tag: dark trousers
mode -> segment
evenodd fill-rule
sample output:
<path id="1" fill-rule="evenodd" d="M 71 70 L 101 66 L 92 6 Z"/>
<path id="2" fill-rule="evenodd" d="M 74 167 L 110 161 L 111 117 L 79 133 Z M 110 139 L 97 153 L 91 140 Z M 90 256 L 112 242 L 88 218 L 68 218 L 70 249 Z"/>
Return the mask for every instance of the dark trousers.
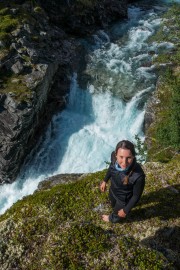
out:
<path id="1" fill-rule="evenodd" d="M 113 209 L 113 214 L 112 212 L 109 216 L 109 220 L 113 223 L 116 223 L 120 222 L 123 218 L 119 217 L 118 215 L 118 211 L 124 208 L 125 204 L 126 203 L 119 200 L 116 198 L 115 197 L 112 192 L 110 188 L 109 193 L 109 197 L 111 204 L 111 205 Z"/>

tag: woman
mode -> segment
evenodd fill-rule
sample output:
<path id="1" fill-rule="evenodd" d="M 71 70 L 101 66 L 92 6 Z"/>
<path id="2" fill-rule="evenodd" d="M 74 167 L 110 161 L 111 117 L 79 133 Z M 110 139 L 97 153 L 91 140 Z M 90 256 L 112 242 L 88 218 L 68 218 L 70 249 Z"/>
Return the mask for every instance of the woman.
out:
<path id="1" fill-rule="evenodd" d="M 115 223 L 119 222 L 123 218 L 125 218 L 132 208 L 136 205 L 140 198 L 142 194 L 145 184 L 145 175 L 140 165 L 136 162 L 135 153 L 135 149 L 133 143 L 127 140 L 121 140 L 117 145 L 115 151 L 111 155 L 111 163 L 109 167 L 103 182 L 101 182 L 100 189 L 103 193 L 106 189 L 106 186 L 109 179 L 111 178 L 111 186 L 109 192 L 109 196 L 113 210 L 113 212 L 109 215 L 103 215 L 102 218 L 105 222 L 109 222 Z"/>

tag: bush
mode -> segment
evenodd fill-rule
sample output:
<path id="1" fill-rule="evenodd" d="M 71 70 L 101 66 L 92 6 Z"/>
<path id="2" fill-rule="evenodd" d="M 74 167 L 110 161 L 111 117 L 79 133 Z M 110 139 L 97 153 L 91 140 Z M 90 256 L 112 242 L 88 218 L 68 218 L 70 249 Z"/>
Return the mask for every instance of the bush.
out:
<path id="1" fill-rule="evenodd" d="M 164 102 L 163 106 L 157 116 L 162 120 L 158 122 L 155 137 L 161 145 L 167 147 L 167 146 L 171 146 L 178 150 L 180 147 L 180 112 L 179 108 L 180 100 L 180 79 L 173 75 L 173 73 L 171 69 L 167 70 L 164 79 L 164 83 L 162 83 L 166 85 L 165 91 L 161 92 L 161 95 L 164 95 Z M 169 90 L 169 95 L 167 95 L 166 89 L 168 88 Z M 162 96 L 161 99 L 162 101 Z"/>

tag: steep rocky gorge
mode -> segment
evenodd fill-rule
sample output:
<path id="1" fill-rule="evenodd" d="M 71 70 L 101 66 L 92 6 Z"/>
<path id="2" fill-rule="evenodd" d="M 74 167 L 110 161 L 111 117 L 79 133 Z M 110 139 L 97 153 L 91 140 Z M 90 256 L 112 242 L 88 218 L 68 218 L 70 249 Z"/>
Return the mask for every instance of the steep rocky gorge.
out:
<path id="1" fill-rule="evenodd" d="M 31 1 L 15 0 L 17 1 L 1 1 L 0 8 L 1 8 L 2 24 L 0 36 L 0 183 L 11 182 L 15 179 L 26 156 L 35 144 L 52 117 L 52 114 L 64 108 L 66 103 L 72 73 L 78 69 L 83 55 L 82 48 L 78 41 L 78 37 L 90 34 L 99 27 L 104 27 L 113 21 L 127 16 L 127 1 L 111 1 L 105 0 L 100 2 L 96 1 L 40 1 L 35 2 Z"/>

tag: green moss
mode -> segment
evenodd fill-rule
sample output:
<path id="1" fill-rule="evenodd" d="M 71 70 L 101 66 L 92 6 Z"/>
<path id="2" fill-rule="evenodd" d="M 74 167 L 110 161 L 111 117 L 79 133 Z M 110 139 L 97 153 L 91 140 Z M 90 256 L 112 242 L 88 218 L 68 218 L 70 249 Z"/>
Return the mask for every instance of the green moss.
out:
<path id="1" fill-rule="evenodd" d="M 0 93 L 13 93 L 14 97 L 13 98 L 17 101 L 19 102 L 28 101 L 31 95 L 31 90 L 27 88 L 26 84 L 24 83 L 24 79 L 23 75 L 16 75 L 11 72 L 4 71 L 1 71 L 0 78 L 3 82 L 3 86 L 0 90 Z"/>
<path id="2" fill-rule="evenodd" d="M 18 24 L 18 20 L 14 18 L 10 15 L 5 15 L 1 17 L 0 24 L 0 31 L 3 32 L 9 32 L 16 28 Z"/>
<path id="3" fill-rule="evenodd" d="M 104 223 L 101 219 L 101 214 L 112 212 L 108 199 L 108 194 L 99 192 L 99 183 L 103 178 L 106 170 L 89 175 L 82 179 L 75 182 L 64 185 L 60 184 L 50 189 L 48 184 L 47 190 L 38 191 L 34 194 L 26 197 L 12 206 L 5 214 L 0 217 L 1 242 L 0 251 L 0 259 L 3 266 L 7 261 L 11 268 L 14 263 L 21 269 L 99 269 L 104 270 L 121 269 L 169 269 L 169 263 L 161 253 L 152 250 L 140 244 L 139 238 L 146 237 L 149 229 L 152 235 L 155 228 L 164 227 L 163 220 L 167 220 L 166 225 L 174 224 L 177 216 L 176 211 L 172 212 L 171 209 L 177 206 L 176 202 L 179 194 L 173 193 L 169 188 L 164 189 L 162 183 L 155 174 L 156 170 L 152 167 L 147 169 L 153 173 L 147 175 L 147 182 L 146 189 L 139 205 L 135 208 L 127 219 L 118 224 Z M 14 246 L 18 247 L 11 253 L 6 252 Z M 175 165 L 171 164 L 172 171 Z M 9 256 L 2 257 L 5 253 Z M 99 209 L 100 204 L 103 210 Z M 178 183 L 175 179 L 173 183 Z"/>
<path id="4" fill-rule="evenodd" d="M 38 13 L 42 13 L 43 11 L 41 7 L 37 6 L 34 8 L 34 12 Z"/>
<path id="5" fill-rule="evenodd" d="M 54 238 L 55 247 L 51 251 L 49 255 L 50 261 L 44 264 L 45 267 L 52 265 L 61 267 L 61 269 L 85 269 L 87 264 L 88 263 L 79 258 L 81 258 L 88 256 L 91 258 L 92 254 L 94 258 L 98 259 L 98 257 L 102 256 L 104 252 L 110 249 L 111 245 L 110 240 L 110 236 L 104 232 L 105 231 L 101 228 L 89 223 L 79 223 L 73 225 L 65 230 L 63 234 L 60 233 L 59 237 Z"/>
<path id="6" fill-rule="evenodd" d="M 9 9 L 3 9 L 1 10 L 0 11 L 1 14 L 0 19 L 0 40 L 1 40 L 7 43 L 7 45 L 10 40 L 10 36 L 9 33 L 15 29 L 19 24 L 18 20 L 12 17 L 14 16 L 7 14 L 8 10 Z"/>
<path id="7" fill-rule="evenodd" d="M 9 8 L 5 7 L 7 8 L 4 8 L 0 9 L 0 15 L 5 15 L 9 14 Z"/>
<path id="8" fill-rule="evenodd" d="M 126 237 L 118 241 L 120 249 L 123 255 L 124 259 L 125 262 L 128 257 L 128 262 L 124 264 L 120 265 L 118 265 L 124 269 L 129 269 L 129 265 L 133 265 L 138 268 L 136 269 L 143 270 L 150 269 L 155 270 L 160 269 L 164 269 L 163 260 L 163 258 L 161 254 L 155 251 L 153 253 L 149 248 L 149 250 L 143 247 L 138 245 L 138 242 L 134 241 L 132 238 L 128 238 Z"/>

